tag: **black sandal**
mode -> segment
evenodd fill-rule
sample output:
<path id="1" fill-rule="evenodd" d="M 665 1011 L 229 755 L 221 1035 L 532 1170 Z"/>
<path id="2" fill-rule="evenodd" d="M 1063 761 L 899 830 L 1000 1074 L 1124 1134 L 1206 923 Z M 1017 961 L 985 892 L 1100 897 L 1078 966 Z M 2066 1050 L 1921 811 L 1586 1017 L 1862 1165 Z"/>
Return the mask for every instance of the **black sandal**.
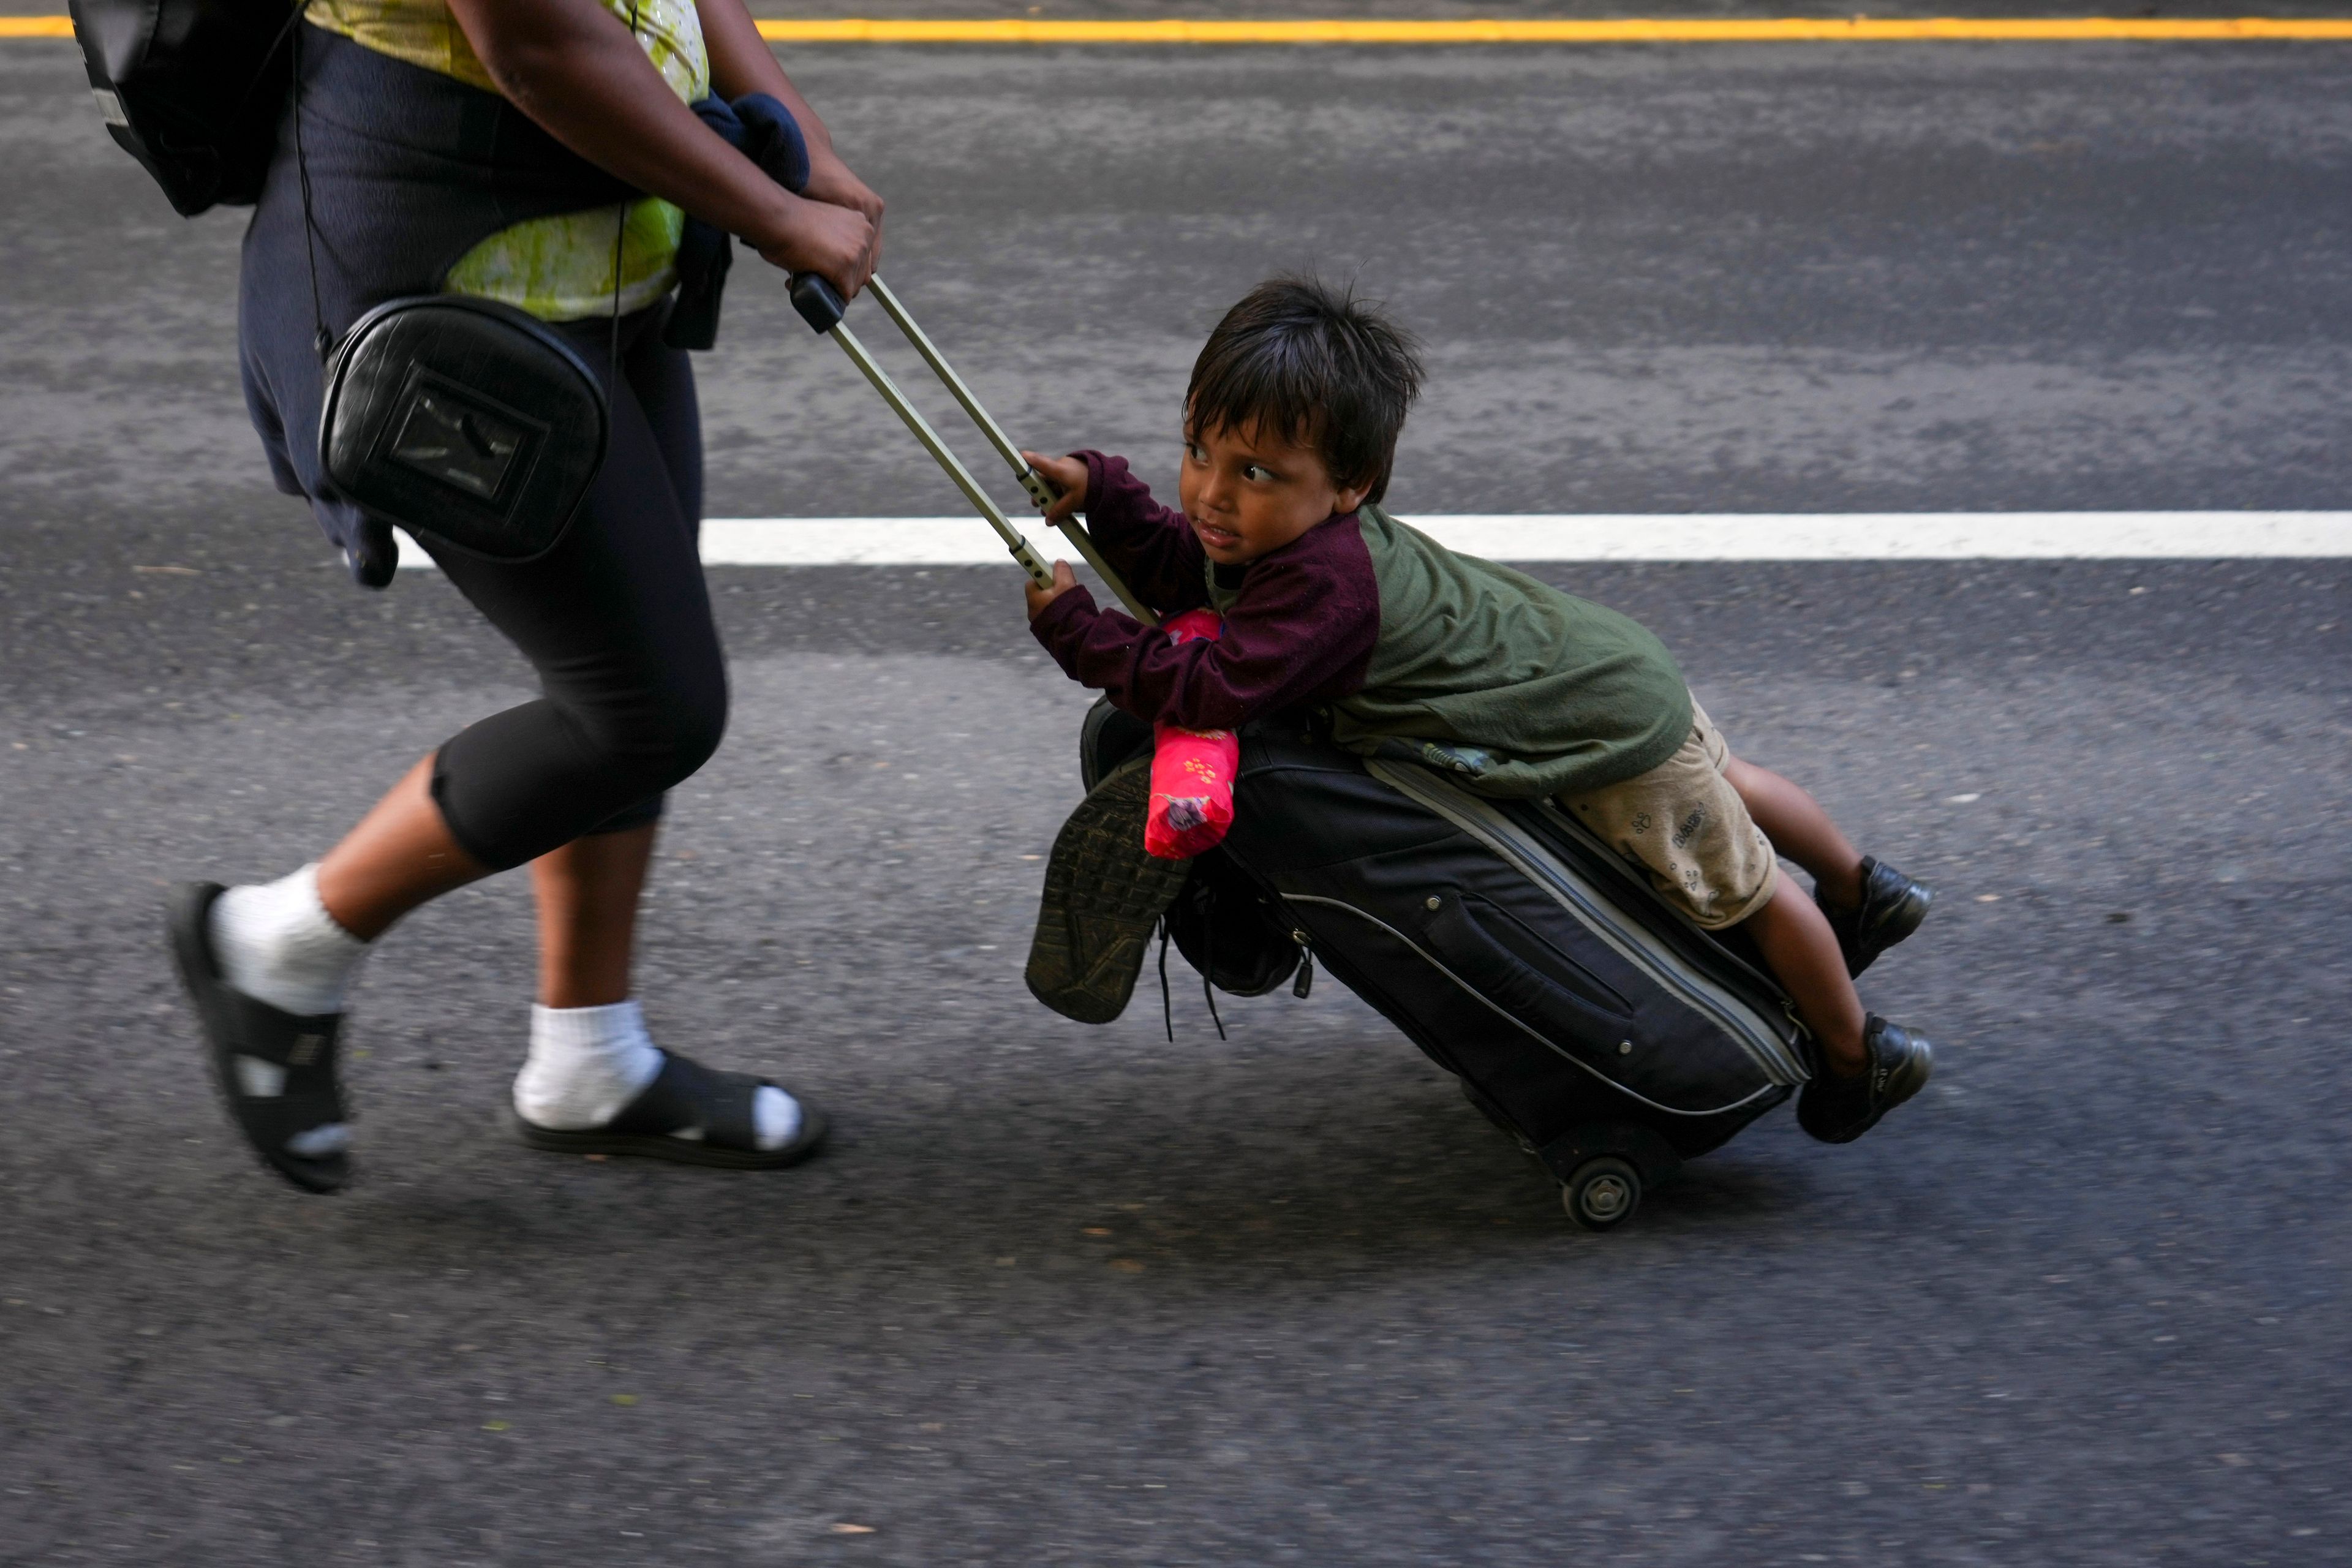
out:
<path id="1" fill-rule="evenodd" d="M 237 992 L 223 980 L 209 935 L 208 912 L 226 889 L 215 883 L 179 885 L 168 901 L 167 922 L 173 958 L 199 1016 L 215 1079 L 232 1119 L 266 1165 L 308 1193 L 331 1194 L 346 1185 L 353 1172 L 352 1162 L 340 1148 L 321 1154 L 305 1153 L 295 1147 L 307 1134 L 351 1121 L 337 1074 L 337 1047 L 343 1014 L 297 1016 Z"/>
<path id="2" fill-rule="evenodd" d="M 774 1150 L 759 1150 L 752 1108 L 757 1089 L 776 1085 L 751 1075 L 714 1070 L 665 1050 L 662 1069 L 640 1094 L 603 1127 L 579 1131 L 544 1129 L 516 1115 L 515 1127 L 524 1143 L 544 1151 L 577 1154 L 642 1155 L 691 1164 L 744 1170 L 777 1169 L 798 1163 L 818 1152 L 830 1129 L 825 1115 L 805 1098 L 793 1095 L 801 1110 L 800 1129 L 789 1142 Z M 678 1135 L 699 1129 L 699 1139 Z"/>

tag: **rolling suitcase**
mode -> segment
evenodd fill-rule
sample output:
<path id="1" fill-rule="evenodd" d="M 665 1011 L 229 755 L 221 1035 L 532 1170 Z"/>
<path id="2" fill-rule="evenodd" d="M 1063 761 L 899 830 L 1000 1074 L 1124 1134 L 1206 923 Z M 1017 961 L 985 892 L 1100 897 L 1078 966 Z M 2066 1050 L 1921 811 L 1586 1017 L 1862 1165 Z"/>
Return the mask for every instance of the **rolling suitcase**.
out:
<path id="1" fill-rule="evenodd" d="M 1258 994 L 1294 976 L 1303 996 L 1318 962 L 1456 1077 L 1471 1102 L 1536 1157 L 1559 1183 L 1569 1216 L 1588 1230 L 1612 1229 L 1632 1215 L 1643 1191 L 1794 1094 L 1813 1070 L 1812 1042 L 1742 932 L 1705 933 L 1664 903 L 1641 874 L 1547 801 L 1501 801 L 1475 795 L 1431 768 L 1360 758 L 1318 736 L 1310 721 L 1286 715 L 1244 731 L 1234 824 L 1222 846 L 1196 858 L 1164 928 L 1207 982 L 1238 994 Z M 843 304 L 823 279 L 803 274 L 793 281 L 793 304 L 814 330 L 834 339 L 1035 582 L 1051 582 L 1045 563 L 845 324 Z M 868 286 L 884 310 L 1043 510 L 1055 495 L 878 276 Z M 1087 786 L 1152 745 L 1150 727 L 1098 701 L 1083 727 L 1081 754 Z M 1158 625 L 1072 519 L 1056 525 L 1139 621 Z"/>
<path id="2" fill-rule="evenodd" d="M 1741 932 L 1705 933 L 1663 903 L 1640 873 L 1548 801 L 1500 801 L 1474 795 L 1431 768 L 1356 757 L 1292 718 L 1265 721 L 1244 731 L 1234 826 L 1220 848 L 1196 859 L 1192 881 L 1216 889 L 1217 909 L 1179 901 L 1169 927 L 1189 959 L 1213 979 L 1246 974 L 1265 990 L 1267 937 L 1294 943 L 1296 964 L 1322 966 L 1458 1078 L 1465 1096 L 1549 1171 L 1572 1220 L 1588 1229 L 1608 1230 L 1632 1215 L 1643 1188 L 1725 1142 L 1793 1093 L 1811 1073 L 1811 1041 Z M 1092 776 L 1150 742 L 1147 728 L 1101 703 L 1086 726 L 1085 771 Z M 1218 933 L 1225 952 L 1202 951 L 1208 931 Z"/>

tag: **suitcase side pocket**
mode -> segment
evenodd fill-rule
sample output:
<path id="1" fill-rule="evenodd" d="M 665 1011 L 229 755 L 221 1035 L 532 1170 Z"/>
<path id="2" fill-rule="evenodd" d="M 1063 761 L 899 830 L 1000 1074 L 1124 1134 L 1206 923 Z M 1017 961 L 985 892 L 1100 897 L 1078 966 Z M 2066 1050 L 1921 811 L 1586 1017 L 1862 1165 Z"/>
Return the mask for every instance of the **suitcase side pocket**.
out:
<path id="1" fill-rule="evenodd" d="M 1611 1044 L 1634 1019 L 1633 1006 L 1590 971 L 1503 910 L 1475 894 L 1444 897 L 1425 923 L 1430 948 L 1446 954 L 1463 978 L 1515 1016 L 1549 1035 L 1562 1033 L 1598 1043 L 1604 1036 Z"/>

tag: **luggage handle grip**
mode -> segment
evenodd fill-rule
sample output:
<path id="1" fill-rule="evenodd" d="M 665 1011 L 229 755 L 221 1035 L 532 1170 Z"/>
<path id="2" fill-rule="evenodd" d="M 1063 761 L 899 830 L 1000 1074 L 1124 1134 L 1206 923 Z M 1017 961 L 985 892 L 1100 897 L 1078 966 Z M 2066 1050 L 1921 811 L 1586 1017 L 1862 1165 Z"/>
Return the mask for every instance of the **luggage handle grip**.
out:
<path id="1" fill-rule="evenodd" d="M 821 275 L 813 271 L 793 275 L 789 288 L 790 299 L 795 310 L 815 332 L 821 335 L 831 332 L 845 318 L 846 306 L 832 284 Z"/>

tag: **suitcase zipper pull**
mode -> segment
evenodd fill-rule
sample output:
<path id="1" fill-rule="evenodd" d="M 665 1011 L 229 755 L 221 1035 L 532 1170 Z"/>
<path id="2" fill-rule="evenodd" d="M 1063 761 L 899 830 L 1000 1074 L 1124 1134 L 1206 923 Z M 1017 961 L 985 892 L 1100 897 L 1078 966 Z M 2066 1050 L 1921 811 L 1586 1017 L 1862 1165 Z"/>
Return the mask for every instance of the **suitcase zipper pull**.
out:
<path id="1" fill-rule="evenodd" d="M 1304 931 L 1295 928 L 1290 935 L 1301 951 L 1301 963 L 1291 992 L 1295 998 L 1304 1000 L 1309 995 L 1314 975 L 1314 966 L 1312 948 Z"/>

